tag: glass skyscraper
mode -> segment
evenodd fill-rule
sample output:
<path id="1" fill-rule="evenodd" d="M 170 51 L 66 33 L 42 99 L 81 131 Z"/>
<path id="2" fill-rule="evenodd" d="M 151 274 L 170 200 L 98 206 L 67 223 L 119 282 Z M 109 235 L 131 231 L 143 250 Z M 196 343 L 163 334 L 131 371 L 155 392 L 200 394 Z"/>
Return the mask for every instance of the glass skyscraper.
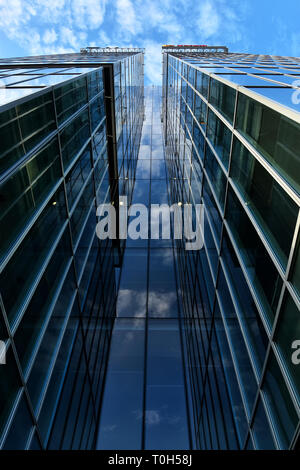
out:
<path id="1" fill-rule="evenodd" d="M 21 58 L 2 60 L 0 66 L 0 154 L 1 255 L 0 274 L 1 292 L 0 337 L 5 344 L 6 364 L 0 366 L 0 448 L 5 449 L 87 449 L 95 447 L 102 394 L 111 334 L 115 313 L 116 292 L 115 271 L 121 262 L 124 246 L 115 240 L 99 240 L 96 234 L 96 207 L 103 203 L 119 201 L 119 193 L 131 197 L 144 112 L 143 103 L 143 50 L 93 50 L 87 49 L 78 54 Z"/>
<path id="2" fill-rule="evenodd" d="M 204 249 L 197 251 L 186 251 L 181 240 L 177 241 L 177 262 L 182 298 L 186 358 L 191 384 L 194 447 L 200 449 L 290 449 L 299 445 L 300 365 L 292 361 L 293 342 L 300 339 L 300 260 L 299 250 L 300 126 L 300 58 L 228 53 L 227 49 L 204 46 L 163 46 L 163 114 L 166 155 L 171 201 L 204 205 Z"/>
<path id="3" fill-rule="evenodd" d="M 144 86 L 144 50 L 131 48 L 86 48 L 77 53 L 0 60 L 0 218 L 1 222 L 0 273 L 0 340 L 5 343 L 5 364 L 0 364 L 0 449 L 186 449 L 293 449 L 300 445 L 300 364 L 292 360 L 293 345 L 300 337 L 299 187 L 300 183 L 300 58 L 231 54 L 226 47 L 194 46 L 163 46 L 162 86 Z M 110 202 L 120 214 L 120 196 L 127 196 L 127 204 L 143 207 L 203 205 L 204 246 L 198 250 L 186 250 L 185 239 L 167 238 L 152 238 L 151 212 L 138 238 L 100 240 L 96 234 L 98 205 Z M 136 215 L 129 213 L 129 223 Z"/>

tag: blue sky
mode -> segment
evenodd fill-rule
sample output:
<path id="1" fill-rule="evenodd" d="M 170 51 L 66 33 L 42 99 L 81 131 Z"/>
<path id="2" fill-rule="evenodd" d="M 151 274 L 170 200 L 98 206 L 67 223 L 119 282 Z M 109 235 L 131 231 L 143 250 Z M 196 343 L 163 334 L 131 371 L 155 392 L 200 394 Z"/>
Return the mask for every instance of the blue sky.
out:
<path id="1" fill-rule="evenodd" d="M 161 59 L 160 48 L 162 44 L 200 44 L 227 45 L 232 52 L 244 52 L 300 56 L 300 30 L 299 26 L 300 0 L 159 0 L 0 0 L 0 57 L 7 57 L 49 53 L 72 52 L 79 51 L 80 47 L 88 45 L 104 46 L 109 45 L 146 47 L 145 67 L 146 83 L 161 84 Z"/>

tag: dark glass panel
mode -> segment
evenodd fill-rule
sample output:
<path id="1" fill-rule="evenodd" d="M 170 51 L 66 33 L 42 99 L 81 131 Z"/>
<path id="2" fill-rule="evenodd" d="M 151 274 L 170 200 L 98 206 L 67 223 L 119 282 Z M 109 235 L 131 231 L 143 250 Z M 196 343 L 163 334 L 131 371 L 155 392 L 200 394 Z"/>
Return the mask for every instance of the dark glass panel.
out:
<path id="1" fill-rule="evenodd" d="M 204 165 L 214 191 L 217 197 L 219 203 L 222 209 L 224 208 L 225 197 L 226 187 L 226 177 L 215 156 L 207 144 L 206 150 L 205 165 Z"/>
<path id="2" fill-rule="evenodd" d="M 37 288 L 25 312 L 14 336 L 14 340 L 20 361 L 24 371 L 25 371 L 31 359 L 32 354 L 37 344 L 38 338 L 49 320 L 49 314 L 51 310 L 52 303 L 56 300 L 57 290 L 66 265 L 70 258 L 71 254 L 68 232 L 65 232 L 61 240 L 58 244 Z M 76 289 L 74 284 L 73 289 Z"/>
<path id="3" fill-rule="evenodd" d="M 247 333 L 247 337 L 258 371 L 261 373 L 265 359 L 268 342 L 268 338 L 263 325 L 261 318 L 247 284 L 232 245 L 226 231 L 224 233 L 222 253 L 222 258 L 225 263 L 225 267 L 230 280 L 232 290 L 235 297 L 235 301 L 238 306 L 238 311 L 240 318 Z"/>
<path id="4" fill-rule="evenodd" d="M 62 131 L 61 136 L 62 154 L 65 171 L 69 165 L 76 156 L 87 141 L 90 135 L 89 122 L 88 111 L 84 110 Z"/>
<path id="5" fill-rule="evenodd" d="M 256 291 L 262 305 L 266 311 L 268 319 L 272 324 L 277 306 L 282 284 L 281 278 L 249 219 L 233 191 L 229 187 L 227 213 L 227 220 L 232 232 L 239 251 L 247 269 L 248 275 Z"/>
<path id="6" fill-rule="evenodd" d="M 261 398 L 256 410 L 253 425 L 253 432 L 256 445 L 257 449 L 262 450 L 272 450 L 276 449 L 270 428 L 270 426 L 267 419 L 265 410 Z"/>
<path id="7" fill-rule="evenodd" d="M 300 172 L 299 143 L 300 139 L 300 124 L 295 122 L 260 103 L 240 93 L 238 99 L 237 115 L 236 126 L 240 131 L 262 154 L 277 170 L 282 177 L 286 179 L 289 184 L 299 192 L 300 188 L 298 176 Z"/>
<path id="8" fill-rule="evenodd" d="M 263 386 L 263 391 L 266 397 L 266 400 L 272 414 L 277 434 L 281 444 L 281 448 L 288 449 L 297 426 L 299 419 L 284 381 L 283 377 L 273 353 L 272 353 L 267 367 L 267 371 Z"/>
<path id="9" fill-rule="evenodd" d="M 152 320 L 149 322 L 148 339 L 147 370 L 146 413 L 146 449 L 185 449 L 189 448 L 188 437 L 186 407 L 181 357 L 181 351 L 178 322 L 171 320 Z"/>
<path id="10" fill-rule="evenodd" d="M 15 240 L 28 220 L 38 209 L 61 176 L 61 172 L 58 147 L 57 139 L 54 139 L 48 146 L 44 148 L 36 155 L 22 168 L 4 183 L 0 189 L 1 229 L 1 254 L 3 254 Z"/>
<path id="11" fill-rule="evenodd" d="M 105 115 L 104 102 L 104 93 L 103 93 L 93 101 L 90 105 L 91 118 L 91 122 L 92 132 L 98 126 Z"/>
<path id="12" fill-rule="evenodd" d="M 35 279 L 51 249 L 59 231 L 60 231 L 66 219 L 66 213 L 64 195 L 62 186 L 54 195 L 21 244 L 1 274 L 2 296 L 9 319 L 12 324 L 15 319 L 18 309 L 24 301 Z"/>
<path id="13" fill-rule="evenodd" d="M 211 104 L 213 104 L 220 113 L 224 115 L 230 122 L 232 125 L 233 121 L 234 111 L 236 94 L 236 90 L 223 83 L 218 81 L 214 79 L 211 79 L 210 86 L 210 96 L 209 100 Z"/>
<path id="14" fill-rule="evenodd" d="M 96 70 L 88 74 L 87 78 L 88 82 L 88 85 L 89 99 L 98 94 L 103 88 L 103 70 L 101 66 L 100 70 Z"/>
<path id="15" fill-rule="evenodd" d="M 58 123 L 60 124 L 81 108 L 87 101 L 86 77 L 80 77 L 68 83 L 55 88 L 54 91 Z"/>
<path id="16" fill-rule="evenodd" d="M 231 176 L 238 187 L 248 207 L 252 212 L 261 228 L 264 232 L 267 239 L 282 263 L 286 266 L 294 233 L 295 226 L 298 213 L 298 207 L 283 189 L 245 147 L 236 139 L 234 140 L 232 159 Z"/>
<path id="17" fill-rule="evenodd" d="M 94 192 L 91 177 L 87 182 L 84 190 L 80 198 L 77 203 L 75 208 L 72 214 L 70 222 L 71 222 L 71 226 L 73 239 L 73 243 L 76 244 L 77 241 L 88 213 L 93 203 Z"/>
<path id="18" fill-rule="evenodd" d="M 298 235 L 298 242 L 296 246 L 294 257 L 294 263 L 292 268 L 291 281 L 294 287 L 297 291 L 300 298 L 300 239 Z"/>
<path id="19" fill-rule="evenodd" d="M 52 93 L 50 92 L 30 100 L 16 107 L 19 118 L 20 129 L 22 137 L 24 140 L 24 147 L 26 152 L 28 152 L 52 131 L 56 129 L 55 117 Z"/>
<path id="20" fill-rule="evenodd" d="M 33 421 L 28 408 L 27 401 L 23 393 L 14 416 L 12 424 L 10 427 L 8 434 L 2 447 L 3 450 L 22 450 L 26 448 L 26 445 L 29 438 L 29 435 L 33 427 Z"/>
<path id="21" fill-rule="evenodd" d="M 144 320 L 133 319 L 133 320 L 118 319 L 113 330 L 105 389 L 103 400 L 101 418 L 96 449 L 140 449 L 142 436 L 143 396 L 144 352 L 145 324 Z"/>
<path id="22" fill-rule="evenodd" d="M 217 154 L 226 168 L 227 170 L 228 168 L 229 157 L 230 151 L 232 134 L 228 127 L 209 109 L 208 115 L 207 132 L 207 137 L 211 142 Z"/>
<path id="23" fill-rule="evenodd" d="M 71 210 L 74 203 L 88 176 L 91 170 L 91 153 L 89 145 L 82 153 L 76 163 L 66 177 L 66 188 L 68 203 L 69 210 Z"/>
<path id="24" fill-rule="evenodd" d="M 299 309 L 288 292 L 287 291 L 279 316 L 278 324 L 275 337 L 275 341 L 281 353 L 294 386 L 295 392 L 298 398 L 300 404 L 300 381 L 299 366 L 292 357 L 293 353 L 295 353 L 297 361 L 300 354 L 297 355 L 296 349 L 292 348 L 294 341 L 300 340 L 300 314 Z M 298 345 L 298 350 L 300 349 L 300 345 Z"/>
<path id="25" fill-rule="evenodd" d="M 6 365 L 0 365 L 0 433 L 2 434 L 3 429 L 6 424 L 13 405 L 21 386 L 19 375 L 11 347 L 10 346 L 6 352 Z"/>
<path id="26" fill-rule="evenodd" d="M 198 90 L 200 94 L 202 94 L 206 99 L 208 95 L 209 77 L 209 76 L 199 71 L 197 71 L 196 74 L 196 86 L 197 92 Z"/>

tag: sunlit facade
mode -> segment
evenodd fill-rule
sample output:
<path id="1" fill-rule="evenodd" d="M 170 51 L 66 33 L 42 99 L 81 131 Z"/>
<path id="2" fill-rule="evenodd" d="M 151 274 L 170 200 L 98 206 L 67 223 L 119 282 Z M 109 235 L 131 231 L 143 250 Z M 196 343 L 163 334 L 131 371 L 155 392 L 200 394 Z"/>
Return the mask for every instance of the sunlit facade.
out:
<path id="1" fill-rule="evenodd" d="M 181 241 L 177 242 L 177 266 L 182 294 L 186 359 L 191 385 L 193 446 L 198 449 L 294 449 L 299 441 L 300 367 L 292 362 L 293 342 L 300 339 L 300 251 L 299 217 L 300 161 L 300 109 L 299 100 L 300 58 L 207 52 L 163 47 L 163 119 L 171 202 L 204 203 L 204 248 L 198 252 L 186 251 Z"/>

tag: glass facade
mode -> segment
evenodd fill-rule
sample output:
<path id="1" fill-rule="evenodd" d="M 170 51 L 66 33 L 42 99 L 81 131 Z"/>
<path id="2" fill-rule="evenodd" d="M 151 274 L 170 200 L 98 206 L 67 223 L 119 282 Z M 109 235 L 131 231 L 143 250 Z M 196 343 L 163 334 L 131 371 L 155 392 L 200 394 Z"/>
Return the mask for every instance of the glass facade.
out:
<path id="1" fill-rule="evenodd" d="M 88 48 L 76 53 L 0 60 L 0 204 L 1 208 L 0 281 L 0 340 L 5 342 L 6 364 L 0 364 L 0 449 L 190 450 L 293 449 L 300 446 L 300 365 L 292 359 L 295 340 L 300 341 L 300 254 L 299 139 L 300 114 L 291 97 L 299 91 L 300 59 L 230 53 L 222 46 L 198 54 L 179 47 L 172 50 L 163 47 L 163 87 L 143 87 L 143 49 Z M 152 237 L 152 205 L 203 204 L 204 246 L 198 250 L 186 250 L 186 239 L 162 236 L 162 215 L 159 220 L 160 236 Z M 139 237 L 100 240 L 96 235 L 97 207 L 104 202 L 113 204 L 119 216 L 121 196 L 127 196 L 127 204 L 143 204 L 148 210 L 148 224 L 138 226 Z M 129 214 L 129 223 L 137 216 Z"/>
<path id="2" fill-rule="evenodd" d="M 180 322 L 180 310 L 179 299 L 176 285 L 174 247 L 171 239 L 151 239 L 150 233 L 151 227 L 149 210 L 148 231 L 148 239 L 127 239 L 120 273 L 116 311 L 116 318 L 112 334 L 112 339 L 98 435 L 97 449 L 190 449 L 188 408 Z M 161 87 L 145 87 L 145 116 L 136 170 L 132 204 L 143 204 L 148 208 L 153 204 L 168 203 L 168 187 L 160 116 L 161 108 Z"/>
<path id="3" fill-rule="evenodd" d="M 116 293 L 115 266 L 120 263 L 124 247 L 108 239 L 99 241 L 95 229 L 97 222 L 96 209 L 100 204 L 114 200 L 119 190 L 130 198 L 140 141 L 144 110 L 143 103 L 143 52 L 107 54 L 86 57 L 82 54 L 74 54 L 2 60 L 0 67 L 7 69 L 0 72 L 0 168 L 1 242 L 0 263 L 1 295 L 0 334 L 6 345 L 6 364 L 0 366 L 0 448 L 5 449 L 93 449 L 96 443 L 100 408 L 112 329 L 116 313 Z"/>
<path id="4" fill-rule="evenodd" d="M 300 172 L 299 134 L 300 112 L 293 104 L 292 93 L 298 92 L 296 80 L 300 75 L 300 59 L 240 54 L 186 52 L 179 46 L 168 53 L 168 47 L 163 48 L 163 121 L 171 202 L 204 203 L 204 246 L 199 252 L 186 251 L 181 239 L 176 241 L 176 263 L 183 308 L 183 335 L 185 339 L 185 358 L 190 384 L 193 446 L 197 449 L 295 449 L 299 440 L 300 395 L 299 366 L 292 362 L 292 342 L 299 338 L 300 318 L 299 275 L 299 192 Z"/>

